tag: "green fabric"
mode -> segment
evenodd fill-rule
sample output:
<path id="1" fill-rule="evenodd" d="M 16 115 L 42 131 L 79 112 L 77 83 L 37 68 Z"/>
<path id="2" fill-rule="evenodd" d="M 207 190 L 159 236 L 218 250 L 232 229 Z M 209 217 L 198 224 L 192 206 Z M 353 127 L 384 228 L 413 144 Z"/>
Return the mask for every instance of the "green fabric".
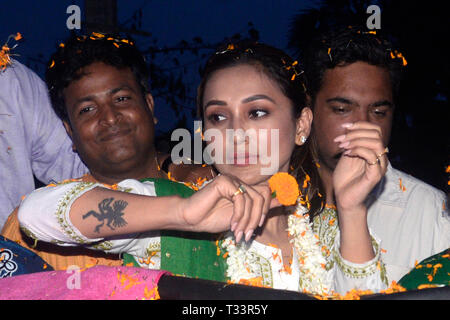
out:
<path id="1" fill-rule="evenodd" d="M 403 277 L 400 279 L 399 284 L 408 290 L 413 290 L 422 285 L 428 285 L 445 286 L 450 285 L 450 248 L 449 248 L 420 262 L 416 267 Z"/>
<path id="2" fill-rule="evenodd" d="M 122 262 L 124 266 L 128 266 L 141 267 L 137 262 L 133 256 L 127 253 L 124 253 L 122 256 Z"/>
<path id="3" fill-rule="evenodd" d="M 161 269 L 169 271 L 176 275 L 180 275 L 188 277 L 219 281 L 226 281 L 225 272 L 225 261 L 222 257 L 217 255 L 216 238 L 218 236 L 205 233 L 198 233 L 175 231 L 161 231 Z M 176 195 L 186 198 L 193 194 L 195 191 L 181 183 L 164 179 L 149 178 L 140 181 L 150 181 L 154 183 L 157 197 Z M 125 265 L 131 263 L 135 266 L 140 266 L 130 254 L 124 254 L 123 259 Z"/>

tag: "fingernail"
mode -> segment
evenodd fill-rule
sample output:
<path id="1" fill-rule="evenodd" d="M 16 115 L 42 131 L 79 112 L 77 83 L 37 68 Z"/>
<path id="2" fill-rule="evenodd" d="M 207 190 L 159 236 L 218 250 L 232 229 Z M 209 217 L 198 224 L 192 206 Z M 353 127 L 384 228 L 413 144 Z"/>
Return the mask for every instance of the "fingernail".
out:
<path id="1" fill-rule="evenodd" d="M 248 230 L 245 236 L 245 241 L 248 242 L 251 238 L 253 234 L 253 231 L 255 230 L 251 229 L 249 230 Z"/>
<path id="2" fill-rule="evenodd" d="M 344 140 L 345 140 L 346 135 L 341 135 L 337 137 L 334 139 L 334 142 L 340 142 Z"/>
<path id="3" fill-rule="evenodd" d="M 239 243 L 243 235 L 243 231 L 239 231 L 236 236 L 236 243 Z"/>
<path id="4" fill-rule="evenodd" d="M 344 148 L 348 146 L 349 146 L 350 142 L 351 141 L 347 141 L 342 143 L 338 146 L 341 148 Z"/>
<path id="5" fill-rule="evenodd" d="M 347 155 L 352 152 L 351 151 L 350 148 L 348 151 L 347 149 L 344 153 L 343 151 L 343 155 Z"/>
<path id="6" fill-rule="evenodd" d="M 262 215 L 261 218 L 259 225 L 259 227 L 262 227 L 265 220 L 266 215 Z"/>
<path id="7" fill-rule="evenodd" d="M 231 229 L 230 229 L 233 233 L 238 223 L 236 222 L 235 222 L 231 225 Z"/>
<path id="8" fill-rule="evenodd" d="M 341 125 L 343 128 L 349 128 L 353 126 L 353 123 L 345 123 Z"/>

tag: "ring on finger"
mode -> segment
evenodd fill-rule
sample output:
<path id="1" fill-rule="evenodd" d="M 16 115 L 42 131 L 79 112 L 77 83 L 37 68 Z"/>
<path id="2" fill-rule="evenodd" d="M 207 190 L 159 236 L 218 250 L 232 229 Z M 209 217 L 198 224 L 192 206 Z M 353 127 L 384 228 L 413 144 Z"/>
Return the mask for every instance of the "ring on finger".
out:
<path id="1" fill-rule="evenodd" d="M 374 165 L 378 163 L 379 165 L 380 163 L 380 159 L 378 156 L 374 162 L 368 162 L 369 165 Z"/>
<path id="2" fill-rule="evenodd" d="M 245 187 L 241 184 L 238 188 L 234 193 L 233 196 L 234 196 L 245 193 L 246 191 Z"/>
<path id="3" fill-rule="evenodd" d="M 386 147 L 383 152 L 378 155 L 377 154 L 377 158 L 379 158 L 384 155 L 389 153 L 389 151 L 388 147 Z"/>

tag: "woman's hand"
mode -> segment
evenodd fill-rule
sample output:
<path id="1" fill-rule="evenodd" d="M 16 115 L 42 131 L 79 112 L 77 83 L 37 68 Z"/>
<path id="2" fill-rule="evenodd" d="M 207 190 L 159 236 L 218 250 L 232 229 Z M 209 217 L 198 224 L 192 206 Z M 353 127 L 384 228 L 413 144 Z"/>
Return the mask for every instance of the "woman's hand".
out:
<path id="1" fill-rule="evenodd" d="M 183 200 L 179 207 L 178 211 L 181 223 L 185 224 L 188 230 L 194 231 L 215 233 L 230 230 L 234 233 L 238 243 L 244 235 L 246 242 L 250 239 L 255 229 L 263 224 L 266 216 L 273 202 L 272 206 L 276 205 L 271 196 L 270 188 L 267 186 L 251 186 L 244 184 L 236 179 L 224 175 L 220 175 L 202 189 L 190 197 Z M 243 187 L 244 192 L 238 192 L 240 186 Z"/>

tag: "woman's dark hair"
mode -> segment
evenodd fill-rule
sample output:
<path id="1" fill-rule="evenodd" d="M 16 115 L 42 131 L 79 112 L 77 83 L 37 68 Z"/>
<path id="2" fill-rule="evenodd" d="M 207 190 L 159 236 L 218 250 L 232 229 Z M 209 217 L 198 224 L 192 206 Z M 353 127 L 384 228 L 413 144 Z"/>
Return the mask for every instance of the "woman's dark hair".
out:
<path id="1" fill-rule="evenodd" d="M 384 68 L 389 72 L 392 88 L 394 103 L 398 102 L 399 88 L 403 66 L 406 65 L 406 61 L 402 55 L 394 49 L 392 43 L 382 36 L 380 31 L 376 30 L 368 30 L 363 27 L 350 27 L 342 28 L 321 35 L 315 38 L 306 49 L 303 58 L 307 83 L 308 93 L 312 100 L 312 107 L 313 107 L 315 99 L 323 84 L 323 78 L 326 70 L 360 61 L 379 67 Z"/>
<path id="2" fill-rule="evenodd" d="M 303 71 L 300 68 L 299 64 L 283 51 L 268 45 L 246 40 L 237 43 L 229 44 L 219 48 L 207 61 L 202 73 L 202 80 L 198 88 L 197 95 L 197 105 L 200 117 L 203 119 L 203 99 L 205 87 L 207 82 L 216 71 L 240 65 L 251 65 L 261 71 L 277 84 L 283 93 L 293 104 L 292 116 L 295 120 L 301 116 L 302 109 L 307 106 L 306 89 L 304 83 Z M 313 160 L 308 139 L 306 143 L 302 146 L 296 146 L 290 160 L 290 167 L 289 171 L 297 180 L 301 189 L 303 200 L 307 201 L 307 205 L 309 209 L 310 220 L 322 210 L 323 204 L 322 194 L 324 194 L 322 185 L 316 164 Z M 302 187 L 306 184 L 305 188 Z"/>
<path id="3" fill-rule="evenodd" d="M 51 56 L 46 73 L 46 80 L 50 95 L 51 102 L 56 113 L 63 121 L 69 122 L 67 111 L 64 100 L 63 91 L 70 83 L 83 77 L 82 68 L 86 67 L 95 62 L 101 62 L 119 69 L 130 68 L 142 90 L 143 96 L 150 91 L 148 80 L 149 80 L 149 72 L 144 57 L 136 47 L 130 38 L 119 37 L 119 35 L 95 33 L 95 32 L 88 36 L 72 34 L 65 43 L 61 43 L 55 53 Z"/>

